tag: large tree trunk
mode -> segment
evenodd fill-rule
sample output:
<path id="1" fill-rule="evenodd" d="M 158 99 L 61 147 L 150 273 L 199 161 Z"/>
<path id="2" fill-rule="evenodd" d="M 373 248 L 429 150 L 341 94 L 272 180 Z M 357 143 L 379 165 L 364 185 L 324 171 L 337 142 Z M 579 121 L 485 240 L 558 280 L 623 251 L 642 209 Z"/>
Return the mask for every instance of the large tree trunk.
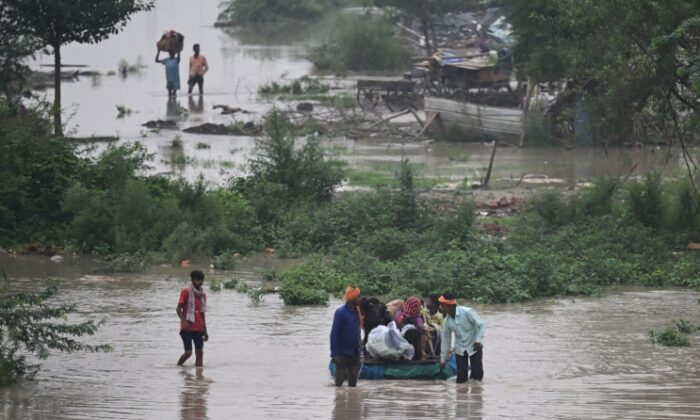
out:
<path id="1" fill-rule="evenodd" d="M 54 94 L 53 112 L 54 120 L 54 132 L 55 136 L 60 137 L 63 135 L 62 131 L 61 108 L 61 65 L 60 44 L 58 45 L 53 45 L 55 63 L 54 76 L 54 81 L 55 85 Z"/>

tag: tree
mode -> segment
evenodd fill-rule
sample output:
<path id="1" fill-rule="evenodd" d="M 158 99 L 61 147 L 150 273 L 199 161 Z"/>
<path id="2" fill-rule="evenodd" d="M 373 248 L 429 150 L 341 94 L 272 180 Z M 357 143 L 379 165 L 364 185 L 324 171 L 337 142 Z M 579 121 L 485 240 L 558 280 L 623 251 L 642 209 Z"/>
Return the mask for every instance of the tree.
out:
<path id="1" fill-rule="evenodd" d="M 29 70 L 27 66 L 24 64 L 24 60 L 32 55 L 40 46 L 36 39 L 17 32 L 16 27 L 12 25 L 13 19 L 9 12 L 8 7 L 4 4 L 0 4 L 0 85 L 7 99 L 10 103 L 14 103 L 17 94 L 22 88 L 25 81 L 25 77 Z"/>
<path id="2" fill-rule="evenodd" d="M 39 364 L 29 364 L 24 353 L 29 352 L 41 360 L 47 359 L 52 349 L 65 352 L 86 351 L 111 351 L 110 345 L 90 345 L 78 342 L 73 337 L 93 335 L 100 324 L 90 321 L 74 324 L 63 322 L 52 322 L 52 320 L 64 318 L 76 308 L 72 305 L 50 306 L 45 302 L 57 292 L 56 288 L 52 286 L 38 294 L 22 293 L 3 295 L 0 290 L 0 386 L 10 385 L 22 376 L 32 376 L 38 372 Z M 3 276 L 7 279 L 6 274 L 2 271 Z"/>
<path id="3" fill-rule="evenodd" d="M 19 33 L 34 37 L 53 50 L 55 67 L 55 92 L 53 108 L 54 120 L 54 135 L 62 136 L 61 107 L 61 46 L 72 42 L 83 43 L 97 43 L 118 32 L 124 27 L 134 13 L 149 10 L 153 7 L 153 0 L 3 0 L 4 7 L 10 14 Z"/>
<path id="4" fill-rule="evenodd" d="M 685 139 L 696 133 L 700 120 L 698 113 L 700 91 L 700 0 L 681 0 L 670 2 L 660 2 L 656 0 L 559 0 L 555 2 L 544 0 L 507 0 L 510 20 L 517 40 L 514 50 L 517 68 L 535 81 L 566 80 L 583 98 L 595 124 L 592 128 L 599 139 L 607 143 L 620 143 L 651 135 L 675 139 L 681 144 L 689 169 L 695 164 L 685 148 Z"/>

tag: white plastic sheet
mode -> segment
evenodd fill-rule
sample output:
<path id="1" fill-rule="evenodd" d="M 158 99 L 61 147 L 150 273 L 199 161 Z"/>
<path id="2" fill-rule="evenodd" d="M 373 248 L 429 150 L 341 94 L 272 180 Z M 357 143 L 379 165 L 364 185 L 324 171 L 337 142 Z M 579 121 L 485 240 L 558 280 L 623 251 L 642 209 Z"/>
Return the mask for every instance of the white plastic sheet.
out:
<path id="1" fill-rule="evenodd" d="M 394 321 L 387 325 L 389 326 L 380 325 L 371 330 L 369 335 L 366 347 L 367 352 L 373 357 L 378 358 L 392 360 L 398 360 L 402 357 L 409 360 L 413 358 L 415 350 L 412 345 L 402 337 L 402 333 L 398 329 Z"/>

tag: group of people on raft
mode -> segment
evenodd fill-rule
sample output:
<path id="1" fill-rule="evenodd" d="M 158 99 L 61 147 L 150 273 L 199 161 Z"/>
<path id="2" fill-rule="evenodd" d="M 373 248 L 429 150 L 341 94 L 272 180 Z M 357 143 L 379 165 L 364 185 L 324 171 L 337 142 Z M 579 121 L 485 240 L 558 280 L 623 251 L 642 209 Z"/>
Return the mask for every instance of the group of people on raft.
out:
<path id="1" fill-rule="evenodd" d="M 457 368 L 457 383 L 467 382 L 469 378 L 479 380 L 483 379 L 483 340 L 486 326 L 484 322 L 472 308 L 458 305 L 454 293 L 432 293 L 423 300 L 416 296 L 411 296 L 403 300 L 395 300 L 384 305 L 375 298 L 363 298 L 359 288 L 348 286 L 345 292 L 345 304 L 336 310 L 330 335 L 331 360 L 335 365 L 335 384 L 340 387 L 347 378 L 350 387 L 356 386 L 361 366 L 361 359 L 366 350 L 367 338 L 375 327 L 388 324 L 402 333 L 403 338 L 414 348 L 412 360 L 427 360 L 439 358 L 440 368 L 444 368 L 450 352 L 455 352 Z M 365 333 L 361 341 L 361 331 Z"/>

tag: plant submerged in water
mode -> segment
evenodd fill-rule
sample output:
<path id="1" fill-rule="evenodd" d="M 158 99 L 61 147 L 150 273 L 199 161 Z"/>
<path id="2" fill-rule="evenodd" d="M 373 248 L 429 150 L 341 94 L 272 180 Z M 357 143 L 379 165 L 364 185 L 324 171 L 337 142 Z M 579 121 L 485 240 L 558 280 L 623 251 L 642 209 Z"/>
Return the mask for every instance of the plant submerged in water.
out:
<path id="1" fill-rule="evenodd" d="M 50 354 L 50 349 L 64 352 L 87 351 L 92 352 L 113 350 L 110 345 L 90 345 L 78 342 L 73 338 L 95 334 L 100 324 L 93 321 L 87 321 L 77 324 L 51 322 L 59 318 L 64 318 L 75 310 L 74 305 L 49 306 L 45 302 L 56 293 L 57 289 L 53 286 L 38 294 L 19 293 L 0 297 L 0 386 L 12 384 L 22 377 L 33 377 L 39 370 L 39 364 L 29 364 L 24 353 L 31 353 L 39 359 L 44 361 Z"/>
<path id="2" fill-rule="evenodd" d="M 682 319 L 677 321 L 673 320 L 673 326 L 668 327 L 661 331 L 650 331 L 649 334 L 651 336 L 653 344 L 657 342 L 665 346 L 674 347 L 687 347 L 691 345 L 691 335 L 698 331 L 699 328 L 688 321 Z"/>

